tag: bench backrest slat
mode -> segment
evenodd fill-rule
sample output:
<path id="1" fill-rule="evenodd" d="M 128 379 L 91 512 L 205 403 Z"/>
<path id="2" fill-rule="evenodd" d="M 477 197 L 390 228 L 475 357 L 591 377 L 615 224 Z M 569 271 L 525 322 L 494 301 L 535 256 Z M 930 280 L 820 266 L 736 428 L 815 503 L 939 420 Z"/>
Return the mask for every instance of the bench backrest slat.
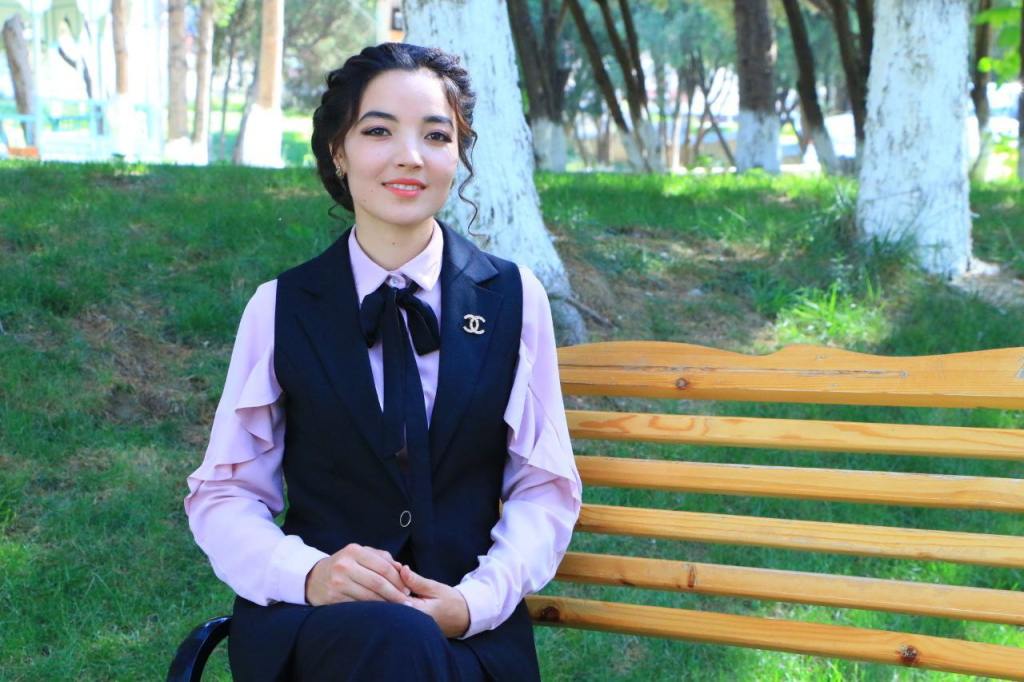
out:
<path id="1" fill-rule="evenodd" d="M 706 513 L 657 510 L 606 505 L 584 504 L 576 528 L 584 532 L 639 537 L 792 549 L 807 551 L 970 564 L 1024 569 L 1024 537 L 916 529 Z"/>
<path id="2" fill-rule="evenodd" d="M 816 451 L 1013 460 L 1024 460 L 1024 431 L 990 428 L 760 418 L 631 413 L 601 411 L 565 410 L 571 436 L 580 439 Z"/>
<path id="3" fill-rule="evenodd" d="M 990 622 L 1024 626 L 1024 593 L 1016 591 L 919 583 L 904 581 L 702 563 L 569 552 L 559 566 L 556 580 L 678 592 L 808 604 Z"/>
<path id="4" fill-rule="evenodd" d="M 1024 409 L 1024 347 L 925 357 L 881 357 L 816 346 L 794 345 L 767 356 L 749 356 L 682 343 L 629 341 L 598 343 L 560 348 L 557 352 L 564 395 L 599 395 L 696 400 L 725 400 L 831 404 Z"/>
<path id="5" fill-rule="evenodd" d="M 884 663 L 932 670 L 1021 680 L 1024 669 L 1024 649 L 955 639 L 825 624 L 658 607 L 563 598 L 534 596 L 527 599 L 530 613 L 538 624 L 559 625 L 610 632 L 757 648 L 821 656 L 831 656 L 872 663 Z"/>
<path id="6" fill-rule="evenodd" d="M 740 464 L 701 463 L 577 455 L 577 465 L 585 485 L 713 494 L 748 495 L 781 498 L 1012 512 L 1024 512 L 1024 481 L 1017 479 L 971 476 L 947 476 L 926 474 L 765 466 Z"/>

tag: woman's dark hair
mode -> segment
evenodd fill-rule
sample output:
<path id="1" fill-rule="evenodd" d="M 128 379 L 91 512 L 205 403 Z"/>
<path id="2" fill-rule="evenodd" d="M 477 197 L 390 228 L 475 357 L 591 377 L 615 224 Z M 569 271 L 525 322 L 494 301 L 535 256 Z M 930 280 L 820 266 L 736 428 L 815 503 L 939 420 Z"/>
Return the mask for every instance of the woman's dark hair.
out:
<path id="1" fill-rule="evenodd" d="M 423 47 L 405 43 L 388 42 L 363 49 L 359 54 L 349 57 L 341 68 L 331 71 L 326 78 L 327 90 L 322 94 L 320 106 L 314 112 L 311 145 L 320 179 L 330 195 L 341 207 L 354 214 L 354 205 L 347 181 L 339 179 L 333 154 L 355 122 L 363 94 L 371 81 L 382 73 L 393 70 L 411 71 L 427 69 L 438 76 L 446 98 L 453 110 L 459 145 L 459 156 L 469 174 L 459 187 L 458 197 L 474 207 L 473 221 L 478 211 L 477 205 L 462 194 L 463 188 L 474 178 L 470 153 L 478 134 L 471 128 L 476 99 L 468 73 L 460 64 L 459 56 L 431 47 Z"/>

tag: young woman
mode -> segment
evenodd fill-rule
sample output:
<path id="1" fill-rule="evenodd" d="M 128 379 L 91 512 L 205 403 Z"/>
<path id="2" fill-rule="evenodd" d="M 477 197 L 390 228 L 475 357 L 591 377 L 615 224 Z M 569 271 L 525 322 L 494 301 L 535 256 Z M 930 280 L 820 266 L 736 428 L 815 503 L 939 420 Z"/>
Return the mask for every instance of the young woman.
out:
<path id="1" fill-rule="evenodd" d="M 210 558 L 215 573 L 237 593 L 228 652 L 235 679 L 539 679 L 530 618 L 521 599 L 549 582 L 566 548 L 580 508 L 581 484 L 572 455 L 559 384 L 551 314 L 545 291 L 529 269 L 485 253 L 434 217 L 448 199 L 460 160 L 472 174 L 474 92 L 458 57 L 434 49 L 387 42 L 364 50 L 327 76 L 327 89 L 313 118 L 312 146 L 321 180 L 333 200 L 354 214 L 355 222 L 327 251 L 258 287 L 243 314 L 204 462 L 189 478 L 185 507 L 196 541 Z M 288 509 L 282 527 L 273 520 L 284 508 L 283 478 L 288 484 Z"/>

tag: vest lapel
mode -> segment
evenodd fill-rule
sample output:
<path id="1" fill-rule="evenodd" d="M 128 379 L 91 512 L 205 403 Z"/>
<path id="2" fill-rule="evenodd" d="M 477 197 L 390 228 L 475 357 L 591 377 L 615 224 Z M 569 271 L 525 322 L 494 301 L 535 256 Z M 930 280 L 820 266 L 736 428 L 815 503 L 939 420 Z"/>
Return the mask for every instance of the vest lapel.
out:
<path id="1" fill-rule="evenodd" d="M 404 491 L 404 483 L 398 463 L 393 453 L 385 455 L 382 440 L 383 418 L 376 393 L 366 344 L 362 335 L 359 314 L 359 303 L 352 272 L 348 246 L 350 228 L 317 259 L 298 286 L 310 294 L 308 302 L 297 309 L 295 313 L 315 352 L 337 396 L 348 410 L 370 449 L 380 460 L 400 489 Z"/>
<path id="2" fill-rule="evenodd" d="M 442 459 L 474 392 L 492 338 L 500 328 L 499 313 L 504 297 L 500 294 L 478 285 L 497 274 L 497 270 L 473 244 L 438 220 L 443 232 L 444 253 L 441 271 L 442 296 L 440 330 L 441 334 L 438 382 L 429 431 L 432 468 L 436 469 Z M 464 329 L 471 324 L 465 315 L 477 315 L 484 319 L 479 324 L 482 334 L 468 332 Z"/>

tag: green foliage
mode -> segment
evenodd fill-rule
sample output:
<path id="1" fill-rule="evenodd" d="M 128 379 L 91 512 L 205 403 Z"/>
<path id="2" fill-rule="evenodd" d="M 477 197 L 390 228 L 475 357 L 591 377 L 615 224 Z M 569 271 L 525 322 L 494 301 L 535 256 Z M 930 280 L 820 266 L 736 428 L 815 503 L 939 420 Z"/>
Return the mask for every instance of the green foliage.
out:
<path id="1" fill-rule="evenodd" d="M 995 7 L 979 13 L 974 17 L 974 23 L 979 24 L 987 23 L 991 25 L 994 38 L 994 46 L 1000 54 L 996 56 L 987 56 L 979 60 L 979 69 L 985 72 L 993 72 L 1000 83 L 1005 83 L 1019 78 L 1021 71 L 1021 3 L 1016 0 L 1012 6 Z"/>

